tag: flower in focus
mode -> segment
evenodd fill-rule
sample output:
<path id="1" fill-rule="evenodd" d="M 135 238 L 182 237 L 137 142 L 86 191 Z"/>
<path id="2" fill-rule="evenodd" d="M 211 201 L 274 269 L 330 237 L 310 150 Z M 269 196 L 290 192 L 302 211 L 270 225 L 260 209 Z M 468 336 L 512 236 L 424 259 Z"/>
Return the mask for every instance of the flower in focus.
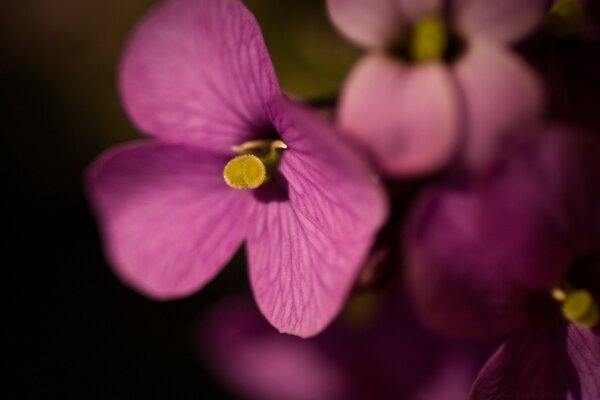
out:
<path id="1" fill-rule="evenodd" d="M 108 258 L 122 280 L 155 299 L 181 298 L 201 288 L 219 272 L 242 243 L 246 241 L 250 279 L 259 308 L 269 321 L 281 331 L 303 336 L 315 335 L 337 315 L 386 212 L 385 200 L 365 161 L 318 117 L 283 97 L 256 20 L 238 0 L 170 0 L 151 11 L 138 26 L 124 54 L 119 77 L 121 95 L 129 115 L 139 129 L 154 139 L 130 144 L 109 151 L 98 159 L 88 172 L 88 187 L 103 233 Z"/>
<path id="2" fill-rule="evenodd" d="M 447 334 L 464 337 L 485 337 L 510 335 L 481 372 L 472 392 L 473 398 L 562 398 L 595 399 L 600 398 L 600 320 L 598 306 L 600 302 L 600 142 L 594 137 L 572 132 L 564 128 L 550 128 L 540 136 L 527 138 L 512 150 L 512 154 L 492 170 L 486 180 L 460 184 L 447 183 L 431 190 L 425 195 L 413 215 L 405 236 L 409 279 L 420 314 L 429 326 Z"/>
<path id="3" fill-rule="evenodd" d="M 371 292 L 354 298 L 340 319 L 316 339 L 304 340 L 276 333 L 261 319 L 255 307 L 243 298 L 231 299 L 217 306 L 202 320 L 199 341 L 200 356 L 217 376 L 244 398 L 269 399 L 321 399 L 325 400 L 346 399 L 435 399 L 462 400 L 466 397 L 477 370 L 483 363 L 483 355 L 488 355 L 487 346 L 447 341 L 432 335 L 415 321 L 403 297 L 390 293 L 382 298 Z M 352 312 L 362 314 L 360 307 L 369 307 L 369 320 L 353 319 Z"/>
<path id="4" fill-rule="evenodd" d="M 457 153 L 460 144 L 465 163 L 472 169 L 477 169 L 489 159 L 511 128 L 534 123 L 541 114 L 543 99 L 541 86 L 532 71 L 517 57 L 507 49 L 508 45 L 522 38 L 541 22 L 544 12 L 544 0 L 507 0 L 503 1 L 481 0 L 464 1 L 420 0 L 327 0 L 331 18 L 340 31 L 357 44 L 372 50 L 352 71 L 343 88 L 338 115 L 340 125 L 372 151 L 384 171 L 393 176 L 418 175 L 435 171 L 449 162 Z"/>

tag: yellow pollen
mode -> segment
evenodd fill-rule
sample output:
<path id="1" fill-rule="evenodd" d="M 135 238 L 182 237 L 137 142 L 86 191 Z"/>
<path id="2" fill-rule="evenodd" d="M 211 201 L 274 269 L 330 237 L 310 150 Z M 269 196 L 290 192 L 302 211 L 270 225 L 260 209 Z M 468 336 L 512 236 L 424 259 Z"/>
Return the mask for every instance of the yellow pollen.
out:
<path id="1" fill-rule="evenodd" d="M 443 57 L 448 45 L 448 35 L 446 25 L 442 18 L 434 16 L 422 19 L 413 26 L 409 47 L 410 55 L 414 61 L 421 62 L 440 59 Z"/>
<path id="2" fill-rule="evenodd" d="M 267 180 L 267 173 L 266 168 L 262 160 L 257 156 L 250 154 L 243 154 L 237 156 L 228 162 L 224 168 L 223 175 L 226 183 L 231 187 L 237 189 L 254 189 L 259 187 Z"/>
<path id="3" fill-rule="evenodd" d="M 553 6 L 545 18 L 544 24 L 544 28 L 547 33 L 556 37 L 564 37 L 577 34 L 581 30 L 584 14 L 583 6 L 579 0 L 558 0 Z"/>
<path id="4" fill-rule="evenodd" d="M 600 320 L 600 315 L 598 306 L 590 292 L 582 289 L 577 289 L 564 291 L 560 289 L 555 289 L 553 292 L 553 297 L 562 303 L 561 307 L 564 317 L 568 320 L 576 324 L 590 328 L 596 326 Z M 561 295 L 557 296 L 555 295 L 561 292 Z"/>

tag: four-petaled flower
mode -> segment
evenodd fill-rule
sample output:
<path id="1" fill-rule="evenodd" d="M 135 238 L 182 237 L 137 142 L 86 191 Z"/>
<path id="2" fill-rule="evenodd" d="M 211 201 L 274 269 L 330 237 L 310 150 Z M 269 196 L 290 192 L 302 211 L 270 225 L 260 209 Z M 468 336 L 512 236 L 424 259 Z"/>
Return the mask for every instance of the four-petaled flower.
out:
<path id="1" fill-rule="evenodd" d="M 331 19 L 343 34 L 357 44 L 372 51 L 355 66 L 344 85 L 339 106 L 339 124 L 371 150 L 383 171 L 392 176 L 410 176 L 434 172 L 460 154 L 462 163 L 472 170 L 479 170 L 493 154 L 513 126 L 535 124 L 542 111 L 543 98 L 541 86 L 535 74 L 517 57 L 507 49 L 507 45 L 523 37 L 539 24 L 544 14 L 544 0 L 452 0 L 327 0 Z"/>
<path id="2" fill-rule="evenodd" d="M 598 305 L 600 301 L 600 140 L 561 128 L 550 128 L 540 134 L 527 138 L 513 148 L 510 155 L 493 169 L 485 180 L 463 183 L 446 183 L 427 191 L 414 213 L 406 233 L 406 244 L 409 280 L 417 306 L 424 320 L 435 329 L 454 336 L 487 337 L 510 335 L 481 372 L 472 393 L 473 399 L 526 398 L 561 398 L 600 399 L 600 321 Z"/>
<path id="3" fill-rule="evenodd" d="M 386 217 L 386 199 L 365 160 L 320 118 L 286 99 L 281 92 L 256 19 L 238 0 L 172 0 L 155 8 L 140 24 L 126 50 L 120 71 L 120 90 L 127 112 L 138 128 L 155 139 L 114 148 L 94 163 L 88 174 L 89 192 L 103 231 L 108 258 L 121 278 L 150 297 L 165 299 L 185 296 L 201 288 L 218 273 L 244 241 L 247 245 L 250 279 L 258 306 L 267 319 L 281 331 L 307 337 L 318 333 L 336 316 L 373 241 L 374 235 Z"/>

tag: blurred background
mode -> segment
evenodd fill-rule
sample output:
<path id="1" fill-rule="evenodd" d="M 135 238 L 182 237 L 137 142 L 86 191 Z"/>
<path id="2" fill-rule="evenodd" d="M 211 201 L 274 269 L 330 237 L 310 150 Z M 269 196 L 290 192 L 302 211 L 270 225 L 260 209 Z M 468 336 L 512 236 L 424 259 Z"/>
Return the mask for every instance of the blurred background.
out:
<path id="1" fill-rule="evenodd" d="M 183 300 L 160 303 L 145 298 L 119 282 L 103 258 L 100 238 L 85 198 L 81 177 L 87 165 L 101 152 L 115 144 L 141 138 L 121 109 L 115 82 L 116 69 L 125 42 L 136 21 L 156 2 L 149 0 L 10 0 L 0 2 L 1 101 L 3 198 L 6 239 L 2 241 L 3 261 L 2 293 L 4 310 L 1 398 L 22 398 L 32 395 L 92 397 L 155 397 L 230 398 L 234 396 L 212 379 L 196 355 L 197 320 L 211 304 L 233 292 L 250 292 L 241 255 L 219 277 L 198 294 Z M 292 94 L 316 101 L 334 96 L 344 76 L 360 52 L 344 43 L 328 25 L 323 1 L 246 0 L 246 5 L 255 13 L 261 25 L 283 88 Z"/>

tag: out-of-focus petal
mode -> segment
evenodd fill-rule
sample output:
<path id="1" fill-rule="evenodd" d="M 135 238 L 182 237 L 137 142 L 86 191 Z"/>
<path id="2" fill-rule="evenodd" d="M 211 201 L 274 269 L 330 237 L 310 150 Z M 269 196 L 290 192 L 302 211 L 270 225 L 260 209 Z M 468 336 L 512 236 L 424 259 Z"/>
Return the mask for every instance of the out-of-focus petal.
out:
<path id="1" fill-rule="evenodd" d="M 261 311 L 273 326 L 282 332 L 307 337 L 320 333 L 339 313 L 374 239 L 374 235 L 350 241 L 339 239 L 337 235 L 326 232 L 296 209 L 290 201 L 272 200 L 258 203 L 255 224 L 248 238 L 247 249 L 251 283 L 256 300 Z"/>
<path id="2" fill-rule="evenodd" d="M 399 5 L 399 0 L 327 0 L 327 6 L 330 17 L 334 24 L 346 37 L 360 46 L 384 48 L 397 38 L 402 33 L 405 21 Z"/>
<path id="3" fill-rule="evenodd" d="M 280 90 L 258 25 L 255 19 L 239 0 L 172 0 L 163 3 L 151 11 L 139 25 L 125 51 L 120 70 L 120 88 L 125 107 L 138 128 L 145 133 L 170 140 L 183 141 L 212 150 L 226 150 L 252 136 L 253 132 L 268 124 L 264 109 L 266 101 Z"/>
<path id="4" fill-rule="evenodd" d="M 528 292 L 514 282 L 505 272 L 504 237 L 497 235 L 492 226 L 485 226 L 486 201 L 475 191 L 464 190 L 459 187 L 441 187 L 431 189 L 422 198 L 411 216 L 405 235 L 408 281 L 417 308 L 424 322 L 437 331 L 449 335 L 463 337 L 495 337 L 512 331 L 525 321 L 525 307 Z"/>
<path id="5" fill-rule="evenodd" d="M 466 54 L 455 66 L 455 73 L 464 97 L 469 135 L 466 142 L 466 161 L 473 168 L 481 168 L 494 154 L 499 146 L 505 142 L 509 135 L 520 131 L 515 128 L 524 129 L 535 124 L 541 116 L 544 101 L 541 85 L 536 75 L 524 63 L 511 53 L 498 47 L 491 46 L 481 41 L 470 44 Z"/>
<path id="6" fill-rule="evenodd" d="M 245 398 L 272 400 L 288 399 L 293 400 L 320 399 L 324 400 L 344 399 L 349 394 L 345 379 L 338 367 L 317 347 L 316 343 L 291 336 L 279 334 L 266 323 L 254 305 L 243 299 L 231 299 L 212 310 L 209 316 L 202 320 L 201 349 L 210 365 L 224 381 Z"/>
<path id="7" fill-rule="evenodd" d="M 87 176 L 89 193 L 103 232 L 107 254 L 118 275 L 133 287 L 154 298 L 163 299 L 184 296 L 201 288 L 224 266 L 242 242 L 246 234 L 252 200 L 249 194 L 229 188 L 223 180 L 222 171 L 227 160 L 199 150 L 157 142 L 141 142 L 120 147 L 108 152 L 93 164 Z"/>
<path id="8" fill-rule="evenodd" d="M 452 78 L 447 68 L 437 63 L 430 63 L 410 68 L 396 60 L 380 55 L 373 55 L 363 60 L 352 72 L 346 83 L 341 97 L 339 111 L 339 121 L 342 128 L 370 149 L 384 171 L 392 176 L 403 176 L 420 175 L 432 172 L 447 163 L 454 154 L 458 143 L 459 104 Z"/>
<path id="9" fill-rule="evenodd" d="M 400 3 L 401 9 L 408 19 L 412 21 L 418 20 L 420 18 L 429 17 L 441 13 L 443 5 L 443 0 L 395 0 Z"/>
<path id="10" fill-rule="evenodd" d="M 510 398 L 519 399 L 573 399 L 590 400 L 600 398 L 600 337 L 590 329 L 578 327 L 561 319 L 560 314 L 556 313 L 550 318 L 538 319 L 530 323 L 521 331 L 511 336 L 490 359 L 480 373 L 472 389 L 471 400 L 486 400 Z"/>
<path id="11" fill-rule="evenodd" d="M 296 213 L 309 220 L 318 229 L 338 241 L 354 241 L 355 239 L 372 237 L 387 218 L 387 202 L 381 183 L 362 152 L 315 113 L 284 98 L 277 98 L 272 100 L 268 111 L 277 130 L 288 147 L 283 154 L 279 170 L 285 182 L 287 195 Z"/>
<path id="12" fill-rule="evenodd" d="M 545 130 L 538 135 L 527 138 L 510 150 L 509 160 L 503 166 L 486 189 L 486 225 L 494 227 L 506 251 L 513 259 L 505 259 L 505 271 L 516 281 L 532 290 L 548 290 L 560 285 L 578 257 L 591 254 L 600 250 L 600 142 L 595 137 L 582 134 L 560 127 L 553 127 Z"/>
<path id="13" fill-rule="evenodd" d="M 500 1 L 490 0 L 453 0 L 456 19 L 455 23 L 465 37 L 470 38 L 482 39 L 499 43 L 509 43 L 522 38 L 536 28 L 541 22 L 547 9 L 547 0 L 504 0 Z"/>

